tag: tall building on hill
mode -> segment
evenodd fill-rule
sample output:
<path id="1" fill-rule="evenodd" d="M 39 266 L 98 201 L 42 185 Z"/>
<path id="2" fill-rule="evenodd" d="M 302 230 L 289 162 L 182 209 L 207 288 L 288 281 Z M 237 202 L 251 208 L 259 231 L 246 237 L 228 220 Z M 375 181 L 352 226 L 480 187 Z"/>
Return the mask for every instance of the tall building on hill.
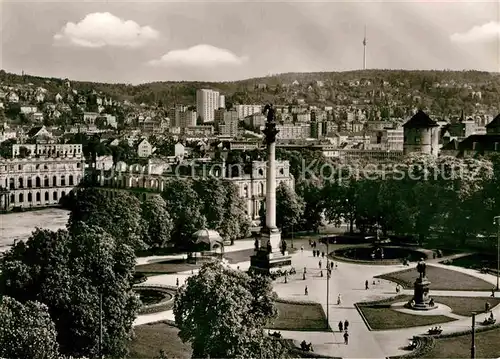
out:
<path id="1" fill-rule="evenodd" d="M 203 122 L 214 122 L 214 111 L 221 107 L 225 107 L 225 99 L 223 95 L 220 95 L 218 91 L 207 89 L 201 89 L 197 90 L 196 97 L 196 111 L 198 116 L 200 116 Z"/>
<path id="2" fill-rule="evenodd" d="M 421 110 L 419 110 L 412 118 L 403 125 L 404 131 L 404 140 L 403 151 L 405 155 L 416 152 L 434 155 L 434 156 L 438 156 L 439 152 L 439 127 L 438 123 L 430 118 L 426 113 Z"/>

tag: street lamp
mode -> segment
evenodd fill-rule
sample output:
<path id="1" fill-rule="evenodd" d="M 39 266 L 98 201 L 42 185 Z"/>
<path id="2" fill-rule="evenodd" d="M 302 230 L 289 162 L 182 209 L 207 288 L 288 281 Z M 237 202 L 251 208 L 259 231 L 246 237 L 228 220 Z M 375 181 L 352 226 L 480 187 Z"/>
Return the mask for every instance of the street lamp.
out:
<path id="1" fill-rule="evenodd" d="M 330 274 L 329 255 L 329 237 L 326 237 L 326 262 L 327 274 L 326 278 L 327 282 L 326 305 L 326 312 L 327 320 L 326 327 L 328 330 L 329 324 L 329 290 Z"/>
<path id="2" fill-rule="evenodd" d="M 498 226 L 497 233 L 497 274 L 496 291 L 498 291 L 500 290 L 499 286 L 500 270 L 500 216 L 496 216 L 495 218 L 494 216 L 494 221 L 497 225 Z"/>

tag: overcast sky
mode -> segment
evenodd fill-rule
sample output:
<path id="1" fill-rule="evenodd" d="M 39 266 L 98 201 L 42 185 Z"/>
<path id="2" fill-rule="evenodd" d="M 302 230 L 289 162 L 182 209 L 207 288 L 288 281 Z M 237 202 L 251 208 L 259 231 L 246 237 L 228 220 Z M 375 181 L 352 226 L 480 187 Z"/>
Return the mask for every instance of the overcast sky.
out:
<path id="1" fill-rule="evenodd" d="M 1 28 L 0 67 L 8 71 L 92 81 L 137 83 L 153 81 L 182 80 L 234 80 L 282 72 L 337 71 L 362 68 L 364 25 L 367 29 L 367 67 L 391 69 L 470 69 L 500 71 L 500 1 L 407 1 L 279 2 L 261 1 L 233 2 L 223 1 L 181 2 L 159 1 L 152 2 L 112 1 L 10 1 L 0 0 Z"/>

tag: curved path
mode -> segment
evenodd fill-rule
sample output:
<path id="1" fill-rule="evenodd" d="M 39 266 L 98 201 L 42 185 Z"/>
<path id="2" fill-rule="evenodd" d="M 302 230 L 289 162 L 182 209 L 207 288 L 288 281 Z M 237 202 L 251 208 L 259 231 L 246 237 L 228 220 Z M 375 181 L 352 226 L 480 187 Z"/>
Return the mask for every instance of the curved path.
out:
<path id="1" fill-rule="evenodd" d="M 338 268 L 333 270 L 329 285 L 329 301 L 327 306 L 327 290 L 326 276 L 319 277 L 319 258 L 313 257 L 311 250 L 293 253 L 292 262 L 298 273 L 285 284 L 281 278 L 274 282 L 274 288 L 280 298 L 295 300 L 308 300 L 320 303 L 326 312 L 328 306 L 330 327 L 336 330 L 339 321 L 349 320 L 350 345 L 344 345 L 342 332 L 319 332 L 281 331 L 283 337 L 293 339 L 299 342 L 303 340 L 312 342 L 316 353 L 346 358 L 383 358 L 409 353 L 402 349 L 414 335 L 425 333 L 430 326 L 381 331 L 369 331 L 354 305 L 356 302 L 377 300 L 396 296 L 395 284 L 389 281 L 376 279 L 376 284 L 372 285 L 373 277 L 408 268 L 401 265 L 361 265 L 342 262 L 338 262 Z M 175 274 L 158 275 L 149 278 L 144 284 L 175 285 L 177 278 L 181 284 L 191 275 L 191 271 Z M 139 325 L 164 320 L 174 320 L 172 310 L 153 314 L 142 315 L 137 318 L 133 325 Z M 470 328 L 470 317 L 441 324 L 444 333 L 462 331 Z M 462 272 L 485 280 L 496 284 L 496 278 L 491 275 L 478 273 L 472 270 L 451 266 L 432 263 L 428 265 L 440 266 Z M 435 295 L 458 296 L 489 296 L 489 292 L 431 291 Z M 238 242 L 236 250 L 253 248 L 253 241 Z M 249 261 L 230 265 L 233 269 L 239 266 L 241 270 L 246 270 L 251 265 Z M 500 305 L 493 309 L 495 317 L 500 318 Z M 302 271 L 305 266 L 307 271 L 306 280 L 302 280 Z M 365 291 L 365 279 L 370 281 L 370 289 Z M 337 297 L 341 293 L 342 305 L 337 305 Z M 307 284 L 309 295 L 305 297 L 304 290 Z M 402 294 L 412 294 L 412 290 L 404 290 Z M 484 314 L 478 316 L 477 320 L 482 322 Z M 322 259 L 323 268 L 327 260 Z"/>

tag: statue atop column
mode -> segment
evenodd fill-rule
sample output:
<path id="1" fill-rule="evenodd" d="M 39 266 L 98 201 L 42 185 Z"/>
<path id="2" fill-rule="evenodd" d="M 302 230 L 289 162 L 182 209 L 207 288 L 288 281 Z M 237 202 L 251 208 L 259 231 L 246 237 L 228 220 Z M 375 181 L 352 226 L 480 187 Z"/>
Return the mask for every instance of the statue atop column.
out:
<path id="1" fill-rule="evenodd" d="M 267 144 L 273 143 L 276 142 L 276 135 L 280 131 L 276 129 L 276 112 L 272 104 L 266 104 L 262 112 L 266 116 L 267 120 L 265 128 L 263 132 L 265 136 L 265 140 Z"/>

